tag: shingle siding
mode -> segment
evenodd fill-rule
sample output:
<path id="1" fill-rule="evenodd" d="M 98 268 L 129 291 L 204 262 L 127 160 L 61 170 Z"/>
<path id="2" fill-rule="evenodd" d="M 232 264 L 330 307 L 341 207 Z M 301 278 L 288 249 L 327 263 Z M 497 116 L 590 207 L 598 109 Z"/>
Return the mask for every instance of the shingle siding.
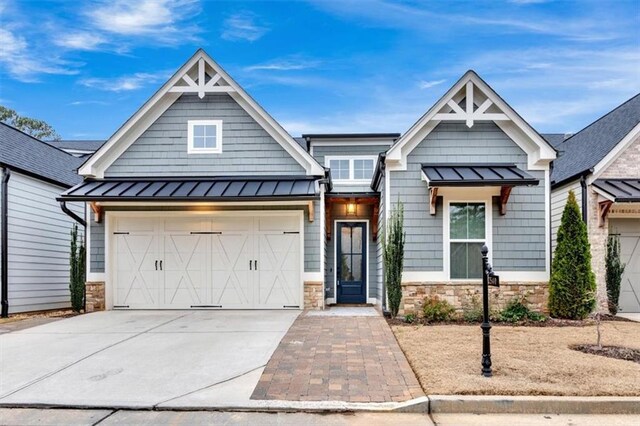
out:
<path id="1" fill-rule="evenodd" d="M 104 221 L 98 223 L 93 220 L 93 217 L 88 217 L 89 221 L 88 221 L 90 236 L 89 252 L 88 254 L 90 262 L 90 272 L 95 273 L 101 273 L 105 272 L 105 232 Z"/>
<path id="2" fill-rule="evenodd" d="M 183 95 L 158 118 L 105 172 L 106 177 L 182 176 L 243 175 L 288 175 L 305 174 L 304 168 L 241 107 L 227 94 L 210 94 L 201 99 L 194 95 Z M 198 119 L 223 119 L 222 140 L 222 154 L 187 154 L 187 121 Z"/>
<path id="3" fill-rule="evenodd" d="M 470 129 L 461 123 L 441 123 L 412 151 L 407 160 L 407 171 L 391 171 L 391 206 L 399 195 L 405 207 L 405 228 L 407 233 L 405 252 L 405 271 L 443 271 L 443 207 L 442 196 L 437 199 L 437 216 L 429 215 L 428 193 L 426 184 L 421 178 L 421 163 L 497 163 L 513 163 L 541 181 L 535 187 L 515 187 L 510 195 L 506 216 L 501 216 L 497 210 L 497 201 L 493 199 L 493 262 L 496 270 L 523 271 L 545 270 L 545 197 L 544 172 L 527 170 L 527 154 L 493 123 L 476 123 Z"/>

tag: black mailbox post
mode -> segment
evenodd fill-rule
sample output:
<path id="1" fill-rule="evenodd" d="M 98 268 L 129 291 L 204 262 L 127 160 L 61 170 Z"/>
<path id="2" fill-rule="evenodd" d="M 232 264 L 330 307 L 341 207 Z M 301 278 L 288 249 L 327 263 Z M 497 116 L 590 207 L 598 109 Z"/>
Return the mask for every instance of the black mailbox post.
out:
<path id="1" fill-rule="evenodd" d="M 486 377 L 492 377 L 491 361 L 490 338 L 490 330 L 491 328 L 489 316 L 489 293 L 488 289 L 489 285 L 499 287 L 499 276 L 495 274 L 488 260 L 488 247 L 484 244 L 481 249 L 482 257 L 483 285 L 483 322 L 481 326 L 483 337 L 483 351 L 481 365 L 482 363 L 482 375 Z"/>

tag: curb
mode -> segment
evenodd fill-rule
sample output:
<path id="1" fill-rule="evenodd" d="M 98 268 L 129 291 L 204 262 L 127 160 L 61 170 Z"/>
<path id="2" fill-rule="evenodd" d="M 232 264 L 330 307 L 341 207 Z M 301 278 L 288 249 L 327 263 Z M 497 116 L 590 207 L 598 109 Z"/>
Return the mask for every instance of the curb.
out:
<path id="1" fill-rule="evenodd" d="M 610 414 L 633 414 L 640 415 L 640 397 L 583 397 L 561 396 L 487 396 L 483 395 L 471 396 L 449 395 L 429 395 L 430 407 L 430 413 L 498 414 Z"/>

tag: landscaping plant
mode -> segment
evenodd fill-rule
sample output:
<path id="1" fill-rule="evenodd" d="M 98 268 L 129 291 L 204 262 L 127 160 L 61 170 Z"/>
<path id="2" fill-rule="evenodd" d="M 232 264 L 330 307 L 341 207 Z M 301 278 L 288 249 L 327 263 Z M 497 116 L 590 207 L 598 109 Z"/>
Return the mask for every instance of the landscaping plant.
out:
<path id="1" fill-rule="evenodd" d="M 591 256 L 586 225 L 583 220 L 573 191 L 569 191 L 568 199 L 564 209 L 557 235 L 557 242 L 552 265 L 552 272 L 549 287 L 549 310 L 552 317 L 567 319 L 583 319 L 588 316 L 595 306 L 596 283 L 594 274 L 591 268 Z"/>
<path id="2" fill-rule="evenodd" d="M 452 320 L 455 312 L 455 308 L 445 300 L 441 300 L 436 296 L 431 297 L 424 298 L 423 309 L 423 320 L 428 323 L 433 322 L 443 322 Z"/>
<path id="3" fill-rule="evenodd" d="M 499 314 L 500 321 L 509 322 L 513 323 L 527 320 L 537 322 L 542 322 L 546 320 L 546 317 L 542 314 L 529 309 L 526 303 L 526 297 L 512 299 Z"/>
<path id="4" fill-rule="evenodd" d="M 622 277 L 626 266 L 621 262 L 620 253 L 620 240 L 618 235 L 613 234 L 608 236 L 606 247 L 606 256 L 605 260 L 606 268 L 606 277 L 607 303 L 609 311 L 612 315 L 616 315 L 618 310 L 618 304 Z"/>
<path id="5" fill-rule="evenodd" d="M 402 277 L 404 255 L 405 233 L 403 227 L 403 205 L 399 200 L 397 206 L 391 214 L 387 226 L 385 238 L 383 240 L 383 254 L 385 283 L 391 316 L 395 318 L 398 313 L 402 297 L 401 283 Z"/>
<path id="6" fill-rule="evenodd" d="M 78 238 L 78 228 L 77 224 L 74 224 L 71 231 L 70 270 L 70 284 L 71 304 L 72 308 L 75 312 L 79 312 L 84 308 L 85 286 L 85 249 L 82 237 Z"/>

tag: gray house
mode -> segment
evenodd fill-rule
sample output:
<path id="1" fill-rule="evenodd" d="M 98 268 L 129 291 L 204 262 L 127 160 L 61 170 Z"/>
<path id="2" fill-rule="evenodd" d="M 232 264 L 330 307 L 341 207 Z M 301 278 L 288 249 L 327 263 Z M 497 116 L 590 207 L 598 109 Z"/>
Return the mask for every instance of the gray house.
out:
<path id="1" fill-rule="evenodd" d="M 406 259 L 403 277 L 404 311 L 415 310 L 427 294 L 437 295 L 462 308 L 480 288 L 480 245 L 487 242 L 495 269 L 501 273 L 499 304 L 524 294 L 535 308 L 545 307 L 550 257 L 550 165 L 556 151 L 471 70 L 463 76 L 439 101 L 404 134 L 309 134 L 294 139 L 202 50 L 198 51 L 103 145 L 78 169 L 85 181 L 61 195 L 61 202 L 87 202 L 92 212 L 88 233 L 88 309 L 138 308 L 285 309 L 318 308 L 337 303 L 384 305 L 382 247 L 385 225 L 398 200 L 404 204 L 407 236 Z"/>
<path id="2" fill-rule="evenodd" d="M 606 301 L 605 265 L 607 235 L 616 234 L 620 236 L 622 261 L 627 264 L 622 282 L 619 304 L 621 312 L 640 312 L 640 93 L 569 138 L 549 138 L 558 151 L 558 159 L 553 163 L 552 182 L 552 231 L 554 247 L 557 231 L 569 191 L 573 189 L 587 225 L 592 256 L 592 267 L 596 276 L 600 302 Z"/>
<path id="3" fill-rule="evenodd" d="M 82 181 L 75 171 L 81 163 L 79 159 L 30 136 L 8 125 L 0 123 L 0 156 L 1 178 L 0 193 L 1 207 L 0 218 L 1 238 L 0 251 L 1 277 L 0 296 L 2 303 L 2 314 L 65 308 L 70 306 L 69 275 L 70 232 L 74 220 L 62 212 L 56 199 L 61 192 Z M 85 215 L 83 203 L 69 203 L 69 209 L 81 218 Z"/>

